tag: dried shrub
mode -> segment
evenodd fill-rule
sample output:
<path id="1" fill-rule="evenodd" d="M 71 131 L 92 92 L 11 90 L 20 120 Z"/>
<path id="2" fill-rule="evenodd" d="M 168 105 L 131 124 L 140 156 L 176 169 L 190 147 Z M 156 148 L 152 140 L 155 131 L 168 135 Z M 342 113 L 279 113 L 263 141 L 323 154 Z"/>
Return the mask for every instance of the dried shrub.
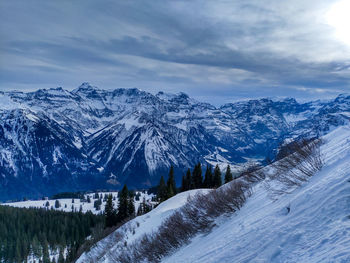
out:
<path id="1" fill-rule="evenodd" d="M 280 159 L 271 165 L 273 172 L 268 175 L 265 185 L 272 195 L 273 196 L 291 192 L 294 188 L 299 186 L 306 181 L 322 168 L 323 164 L 323 160 L 320 151 L 320 146 L 322 143 L 322 139 L 304 139 L 297 141 L 295 141 L 283 147 L 283 154 L 278 155 Z"/>
<path id="2" fill-rule="evenodd" d="M 240 174 L 239 178 L 241 178 L 248 183 L 250 183 L 250 184 L 259 182 L 265 179 L 266 176 L 265 175 L 263 168 L 260 164 L 256 164 L 249 166 L 247 169 Z"/>
<path id="3" fill-rule="evenodd" d="M 289 192 L 292 188 L 300 185 L 322 168 L 323 164 L 320 152 L 320 146 L 323 140 L 317 139 L 304 140 L 296 141 L 284 146 L 278 155 L 278 161 L 270 165 L 273 171 L 272 173 L 259 165 L 250 166 L 235 179 L 227 184 L 206 194 L 199 193 L 194 196 L 188 198 L 187 203 L 181 208 L 170 216 L 162 223 L 157 232 L 145 234 L 140 238 L 126 247 L 121 246 L 115 251 L 119 251 L 111 258 L 116 262 L 128 263 L 139 262 L 160 262 L 164 257 L 188 242 L 193 237 L 199 233 L 210 231 L 214 224 L 216 218 L 222 215 L 234 213 L 240 209 L 251 194 L 251 186 L 265 179 L 265 185 L 273 194 L 278 194 Z"/>
<path id="4" fill-rule="evenodd" d="M 214 225 L 214 219 L 222 215 L 233 213 L 241 208 L 245 202 L 247 197 L 251 195 L 250 183 L 244 177 L 235 180 L 221 187 L 206 194 L 199 193 L 192 197 L 189 197 L 187 202 L 182 208 L 175 212 L 163 222 L 156 233 L 146 234 L 127 248 L 124 248 L 120 254 L 116 256 L 116 261 L 124 263 L 139 262 L 160 262 L 162 258 L 189 241 L 195 235 L 202 232 L 209 231 Z"/>

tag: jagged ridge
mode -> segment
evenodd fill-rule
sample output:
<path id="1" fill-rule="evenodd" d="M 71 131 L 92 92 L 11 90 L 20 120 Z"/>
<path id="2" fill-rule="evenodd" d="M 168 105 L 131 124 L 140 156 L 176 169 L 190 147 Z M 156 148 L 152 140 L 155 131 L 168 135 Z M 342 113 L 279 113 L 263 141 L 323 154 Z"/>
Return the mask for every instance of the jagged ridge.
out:
<path id="1" fill-rule="evenodd" d="M 44 89 L 29 93 L 17 92 L 0 93 L 0 199 L 5 200 L 25 196 L 38 196 L 64 190 L 78 190 L 96 188 L 117 188 L 125 182 L 131 187 L 147 187 L 157 183 L 160 174 L 165 173 L 170 165 L 175 165 L 178 178 L 183 170 L 197 162 L 242 164 L 250 160 L 262 160 L 267 156 L 273 157 L 274 151 L 285 138 L 307 135 L 316 136 L 347 122 L 350 116 L 350 97 L 342 94 L 334 100 L 323 102 L 319 101 L 301 104 L 293 99 L 274 101 L 270 99 L 253 100 L 227 104 L 218 108 L 206 103 L 199 102 L 182 93 L 176 94 L 168 94 L 161 92 L 155 95 L 136 89 L 118 89 L 111 91 L 99 89 L 84 82 L 80 87 L 72 91 L 68 91 L 61 88 L 51 89 Z"/>

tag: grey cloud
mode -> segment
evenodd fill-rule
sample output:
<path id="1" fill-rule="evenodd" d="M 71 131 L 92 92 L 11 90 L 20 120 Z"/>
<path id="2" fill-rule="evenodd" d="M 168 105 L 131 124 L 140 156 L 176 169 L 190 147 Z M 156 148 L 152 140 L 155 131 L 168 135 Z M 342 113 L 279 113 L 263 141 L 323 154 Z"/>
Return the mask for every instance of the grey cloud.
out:
<path id="1" fill-rule="evenodd" d="M 350 79 L 349 68 L 350 57 L 344 56 L 342 51 L 350 49 L 330 37 L 325 37 L 330 29 L 326 26 L 314 21 L 332 1 L 301 0 L 283 1 L 272 0 L 267 4 L 261 1 L 250 0 L 248 1 L 108 1 L 87 1 L 33 2 L 21 1 L 0 3 L 0 33 L 3 37 L 0 41 L 0 69 L 1 73 L 0 89 L 6 85 L 12 86 L 25 83 L 46 83 L 53 87 L 63 82 L 72 88 L 80 82 L 90 81 L 103 87 L 131 87 L 135 86 L 154 92 L 158 89 L 173 91 L 180 89 L 198 97 L 210 97 L 214 94 L 223 100 L 227 97 L 273 95 L 284 96 L 310 96 L 310 90 L 323 89 L 328 91 L 323 94 L 341 91 L 347 91 Z M 15 58 L 5 61 L 1 57 Z"/>

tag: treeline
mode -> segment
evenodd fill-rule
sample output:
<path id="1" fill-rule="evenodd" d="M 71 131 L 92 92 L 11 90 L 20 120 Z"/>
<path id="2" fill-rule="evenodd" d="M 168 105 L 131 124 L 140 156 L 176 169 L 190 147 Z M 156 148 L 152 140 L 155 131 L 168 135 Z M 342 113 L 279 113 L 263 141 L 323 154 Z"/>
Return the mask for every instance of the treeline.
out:
<path id="1" fill-rule="evenodd" d="M 113 202 L 117 198 L 111 194 L 102 194 L 94 193 L 90 198 L 90 194 L 85 197 L 83 193 L 62 193 L 52 196 L 52 198 L 72 198 L 72 206 L 76 197 L 89 203 L 94 203 L 95 210 L 101 210 L 102 201 L 106 204 L 105 209 L 99 215 L 95 215 L 90 211 L 84 214 L 80 205 L 79 213 L 72 208 L 72 212 L 66 212 L 49 209 L 49 202 L 42 208 L 16 208 L 8 206 L 0 206 L 0 263 L 27 262 L 28 258 L 35 259 L 37 263 L 64 263 L 73 262 L 85 251 L 98 241 L 105 237 L 122 224 L 138 215 L 141 215 L 150 211 L 152 207 L 144 198 L 138 208 L 137 213 L 135 210 L 134 198 L 140 200 L 140 194 L 136 196 L 133 191 L 129 191 L 125 184 L 123 188 L 118 194 L 118 204 L 115 208 Z M 50 261 L 50 252 L 54 251 L 59 253 L 58 260 Z M 61 205 L 60 201 L 56 199 L 54 207 L 58 209 Z M 67 256 L 63 251 L 67 251 Z"/>
<path id="2" fill-rule="evenodd" d="M 205 188 L 219 188 L 222 184 L 222 173 L 218 165 L 215 166 L 214 171 L 211 165 L 207 165 L 205 174 L 203 179 L 202 172 L 202 166 L 199 161 L 194 167 L 192 173 L 189 167 L 185 175 L 182 176 L 182 180 L 181 187 L 177 190 L 176 186 L 174 174 L 174 169 L 171 165 L 170 169 L 167 182 L 165 183 L 164 177 L 161 176 L 159 184 L 157 193 L 158 201 L 162 202 L 173 196 L 177 193 L 186 191 L 194 189 Z M 228 165 L 225 174 L 224 179 L 224 183 L 227 183 L 233 180 L 233 176 L 231 170 L 230 165 Z"/>
<path id="3" fill-rule="evenodd" d="M 91 233 L 92 229 L 98 225 L 103 223 L 103 216 L 94 215 L 90 212 L 84 213 L 62 212 L 60 211 L 48 210 L 41 208 L 17 208 L 6 206 L 0 206 L 0 262 L 6 263 L 21 262 L 27 262 L 28 256 L 39 259 L 37 262 L 50 263 L 49 252 L 54 250 L 59 251 L 58 263 L 70 262 L 75 258 L 77 250 L 84 241 Z M 68 255 L 65 260 L 63 253 L 65 248 L 68 248 Z"/>
<path id="4" fill-rule="evenodd" d="M 113 196 L 110 194 L 107 198 L 104 215 L 105 215 L 105 226 L 106 228 L 115 226 L 119 223 L 124 221 L 127 219 L 135 216 L 134 194 L 131 190 L 130 192 L 125 184 L 123 188 L 118 195 L 118 208 L 114 208 L 113 200 Z"/>
<path id="5" fill-rule="evenodd" d="M 251 194 L 251 185 L 264 179 L 264 174 L 257 170 L 242 173 L 239 178 L 222 187 L 213 190 L 206 194 L 198 193 L 194 197 L 189 197 L 185 205 L 164 220 L 157 231 L 153 231 L 145 234 L 131 244 L 127 244 L 119 250 L 115 250 L 116 256 L 112 259 L 116 262 L 126 262 L 130 263 L 149 262 L 161 262 L 163 258 L 180 247 L 185 244 L 198 233 L 208 233 L 215 224 L 215 219 L 222 215 L 234 213 L 240 209 Z"/>
<path id="6" fill-rule="evenodd" d="M 114 198 L 111 194 L 105 195 L 106 203 L 104 214 L 104 226 L 101 228 L 96 228 L 89 239 L 86 240 L 82 246 L 78 249 L 78 255 L 81 255 L 84 251 L 88 251 L 92 246 L 101 240 L 128 221 L 132 219 L 137 215 L 138 216 L 142 215 L 151 211 L 153 207 L 147 202 L 145 198 L 141 202 L 136 213 L 135 212 L 135 208 L 134 199 L 140 201 L 141 194 L 139 193 L 135 195 L 133 191 L 129 191 L 125 184 L 122 190 L 118 194 L 118 206 L 115 208 L 113 202 Z M 99 198 L 96 200 L 102 200 L 102 195 L 95 194 L 93 198 Z"/>
<path id="7" fill-rule="evenodd" d="M 61 192 L 63 193 L 58 193 L 50 197 L 52 198 L 49 199 L 60 199 L 71 198 L 80 199 L 84 199 L 84 193 L 80 192 Z"/>

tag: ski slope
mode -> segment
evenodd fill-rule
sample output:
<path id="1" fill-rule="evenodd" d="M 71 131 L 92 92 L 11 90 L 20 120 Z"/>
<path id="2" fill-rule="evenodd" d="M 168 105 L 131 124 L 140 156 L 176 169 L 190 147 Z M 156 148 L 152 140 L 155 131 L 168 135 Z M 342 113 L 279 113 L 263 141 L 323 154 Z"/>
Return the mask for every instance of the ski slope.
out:
<path id="1" fill-rule="evenodd" d="M 272 201 L 262 184 L 256 186 L 253 194 L 240 211 L 228 218 L 221 218 L 212 232 L 207 235 L 199 235 L 192 240 L 190 244 L 181 248 L 175 253 L 161 262 L 168 263 L 185 263 L 266 262 L 350 262 L 350 125 L 336 129 L 324 137 L 325 143 L 321 149 L 325 163 L 325 167 L 308 182 L 291 194 L 282 196 L 276 201 Z M 287 207 L 291 208 L 289 214 Z"/>

